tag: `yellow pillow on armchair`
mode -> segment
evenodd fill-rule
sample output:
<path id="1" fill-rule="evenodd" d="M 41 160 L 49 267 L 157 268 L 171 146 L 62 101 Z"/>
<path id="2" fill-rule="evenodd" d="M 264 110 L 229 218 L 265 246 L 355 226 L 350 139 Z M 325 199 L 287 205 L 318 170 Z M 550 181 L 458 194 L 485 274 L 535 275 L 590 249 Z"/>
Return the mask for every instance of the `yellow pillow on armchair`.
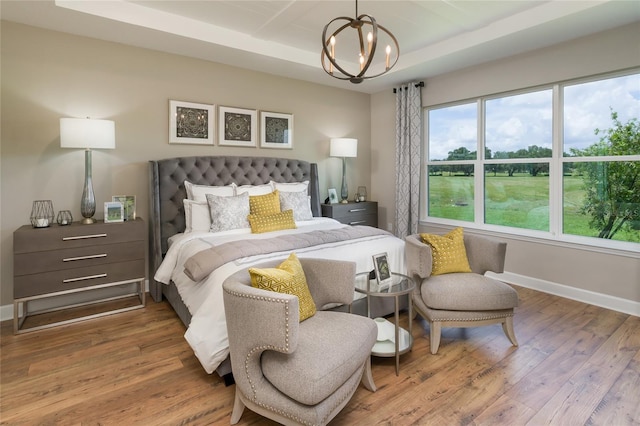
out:
<path id="1" fill-rule="evenodd" d="M 276 268 L 249 268 L 249 272 L 251 277 L 252 286 L 261 289 L 298 296 L 299 301 L 299 321 L 301 322 L 312 316 L 316 313 L 316 307 L 310 292 L 303 269 L 295 253 L 291 253 L 288 259 L 284 261 Z"/>
<path id="2" fill-rule="evenodd" d="M 432 275 L 439 275 L 448 273 L 471 272 L 467 256 L 463 238 L 463 228 L 459 227 L 444 235 L 440 235 L 423 233 L 420 236 L 425 244 L 430 245 L 432 252 Z"/>

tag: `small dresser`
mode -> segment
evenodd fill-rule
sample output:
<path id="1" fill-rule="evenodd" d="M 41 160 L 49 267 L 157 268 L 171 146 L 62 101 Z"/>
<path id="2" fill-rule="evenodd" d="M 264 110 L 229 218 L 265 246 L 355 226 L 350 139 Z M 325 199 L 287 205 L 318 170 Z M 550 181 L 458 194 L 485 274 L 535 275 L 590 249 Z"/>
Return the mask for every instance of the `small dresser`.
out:
<path id="1" fill-rule="evenodd" d="M 144 220 L 137 219 L 120 223 L 105 223 L 101 221 L 86 226 L 77 222 L 67 226 L 53 225 L 47 228 L 34 228 L 30 225 L 22 226 L 14 232 L 14 332 L 19 333 L 36 330 L 143 307 L 145 303 L 145 262 L 146 232 Z M 81 303 L 75 303 L 68 308 L 137 296 L 139 303 L 132 306 L 121 307 L 90 315 L 28 328 L 21 328 L 28 316 L 52 311 L 47 309 L 29 312 L 29 303 L 36 300 L 119 286 L 126 290 L 135 289 L 126 293 Z"/>
<path id="2" fill-rule="evenodd" d="M 323 216 L 335 219 L 342 223 L 352 225 L 364 225 L 376 227 L 378 226 L 378 203 L 373 201 L 357 202 L 329 204 L 323 204 L 321 207 Z"/>

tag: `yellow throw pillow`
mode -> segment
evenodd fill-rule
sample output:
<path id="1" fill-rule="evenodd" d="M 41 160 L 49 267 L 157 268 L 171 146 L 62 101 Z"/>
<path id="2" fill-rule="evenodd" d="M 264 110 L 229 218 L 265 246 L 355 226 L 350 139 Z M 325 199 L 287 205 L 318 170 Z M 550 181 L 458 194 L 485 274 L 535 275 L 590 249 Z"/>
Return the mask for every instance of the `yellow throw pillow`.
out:
<path id="1" fill-rule="evenodd" d="M 251 277 L 252 286 L 261 289 L 298 296 L 299 301 L 299 321 L 301 322 L 312 316 L 316 313 L 316 307 L 310 292 L 303 269 L 295 253 L 291 253 L 288 259 L 283 262 L 276 268 L 249 268 L 249 272 Z"/>
<path id="2" fill-rule="evenodd" d="M 423 241 L 431 247 L 433 260 L 432 265 L 432 275 L 461 272 L 471 272 L 467 256 L 463 238 L 463 228 L 459 227 L 444 235 L 437 235 L 424 233 L 420 235 Z"/>
<path id="3" fill-rule="evenodd" d="M 250 214 L 255 215 L 269 215 L 279 213 L 281 212 L 279 193 L 280 191 L 276 190 L 272 192 L 264 195 L 250 196 L 249 199 L 250 210 Z"/>
<path id="4" fill-rule="evenodd" d="M 286 229 L 296 229 L 296 226 L 293 215 L 293 210 L 286 210 L 286 211 L 273 214 L 265 214 L 261 215 L 257 214 L 250 214 L 248 218 L 252 233 L 263 233 Z"/>

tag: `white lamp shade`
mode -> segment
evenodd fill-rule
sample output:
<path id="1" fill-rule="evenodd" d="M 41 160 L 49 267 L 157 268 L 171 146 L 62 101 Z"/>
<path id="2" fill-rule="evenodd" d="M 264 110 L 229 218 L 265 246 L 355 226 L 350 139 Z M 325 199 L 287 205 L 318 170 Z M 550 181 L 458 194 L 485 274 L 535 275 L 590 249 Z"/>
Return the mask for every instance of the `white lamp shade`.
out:
<path id="1" fill-rule="evenodd" d="M 357 157 L 357 144 L 358 140 L 353 138 L 332 138 L 330 141 L 330 156 L 335 157 Z"/>
<path id="2" fill-rule="evenodd" d="M 62 148 L 78 148 L 101 149 L 115 149 L 115 125 L 114 121 L 83 118 L 60 118 L 60 144 Z"/>

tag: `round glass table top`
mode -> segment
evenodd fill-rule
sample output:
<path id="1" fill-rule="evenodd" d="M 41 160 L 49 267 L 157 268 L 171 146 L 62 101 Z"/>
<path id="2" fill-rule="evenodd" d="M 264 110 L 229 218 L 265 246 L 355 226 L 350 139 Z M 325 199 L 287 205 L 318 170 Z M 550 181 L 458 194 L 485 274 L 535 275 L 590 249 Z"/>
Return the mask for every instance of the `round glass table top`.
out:
<path id="1" fill-rule="evenodd" d="M 376 278 L 370 279 L 368 271 L 363 273 L 356 274 L 355 281 L 355 291 L 365 294 L 375 296 L 396 296 L 410 293 L 415 287 L 414 280 L 405 275 L 393 272 L 391 274 L 391 278 L 385 282 L 379 284 Z"/>

